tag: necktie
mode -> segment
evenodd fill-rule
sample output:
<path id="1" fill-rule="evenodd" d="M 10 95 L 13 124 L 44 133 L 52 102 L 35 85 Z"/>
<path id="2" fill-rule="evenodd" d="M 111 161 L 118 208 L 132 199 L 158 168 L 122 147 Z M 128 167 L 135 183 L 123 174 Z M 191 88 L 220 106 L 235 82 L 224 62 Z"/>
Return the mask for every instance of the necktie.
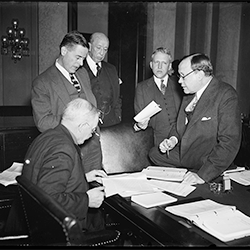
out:
<path id="1" fill-rule="evenodd" d="M 165 90 L 166 86 L 164 85 L 164 81 L 162 78 L 161 82 L 161 86 L 160 86 L 162 94 L 164 95 L 165 94 Z"/>
<path id="2" fill-rule="evenodd" d="M 73 72 L 72 74 L 71 72 L 70 75 L 71 81 L 73 85 L 77 90 L 79 93 L 81 89 L 81 87 L 79 83 L 74 76 Z"/>
<path id="3" fill-rule="evenodd" d="M 197 96 L 196 94 L 195 97 L 192 99 L 190 109 L 191 113 L 193 111 L 198 101 Z"/>
<path id="4" fill-rule="evenodd" d="M 99 64 L 97 63 L 96 62 L 97 71 L 97 75 L 95 76 L 99 76 L 101 68 Z"/>

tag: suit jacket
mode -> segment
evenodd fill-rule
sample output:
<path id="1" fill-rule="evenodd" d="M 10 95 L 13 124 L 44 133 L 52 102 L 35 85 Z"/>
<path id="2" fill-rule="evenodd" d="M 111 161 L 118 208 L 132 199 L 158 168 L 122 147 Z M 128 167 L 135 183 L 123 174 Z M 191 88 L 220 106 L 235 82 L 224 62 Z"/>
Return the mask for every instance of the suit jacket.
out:
<path id="1" fill-rule="evenodd" d="M 137 84 L 137 88 L 136 88 L 134 104 L 135 114 L 137 114 L 146 106 L 153 100 L 158 103 L 161 101 L 158 97 L 159 96 L 163 95 L 156 89 L 157 87 L 153 77 L 148 79 Z M 156 144 L 160 143 L 164 139 L 168 136 L 171 129 L 171 125 L 169 122 L 168 114 L 164 109 L 158 113 L 151 118 L 149 124 L 153 128 L 154 132 L 155 140 Z M 180 85 L 177 80 L 174 76 L 169 76 L 167 85 L 169 89 L 170 88 L 173 95 L 174 103 L 176 110 L 176 114 L 174 114 L 177 118 L 178 111 L 180 107 L 183 95 L 183 91 Z M 164 102 L 164 99 L 162 99 L 162 102 Z"/>
<path id="2" fill-rule="evenodd" d="M 88 196 L 86 192 L 89 188 L 85 175 L 84 169 L 82 165 L 81 154 L 79 147 L 75 145 L 72 137 L 67 129 L 62 125 L 58 125 L 56 128 L 48 130 L 41 134 L 33 141 L 28 150 L 25 157 L 25 161 L 22 172 L 24 176 L 43 189 L 47 193 L 56 199 L 64 207 L 70 212 L 74 214 L 81 222 L 82 228 L 86 228 L 88 205 Z"/>
<path id="3" fill-rule="evenodd" d="M 102 69 L 101 69 L 106 75 L 108 80 L 111 85 L 113 96 L 112 104 L 110 114 L 105 117 L 104 118 L 104 122 L 103 126 L 109 126 L 114 125 L 120 123 L 121 119 L 121 109 L 122 103 L 120 97 L 120 87 L 118 74 L 116 69 L 115 66 L 107 62 L 103 61 L 102 62 Z M 87 71 L 91 80 L 95 77 L 92 72 L 87 62 L 87 60 L 85 60 L 83 64 L 83 66 Z M 101 74 L 99 77 L 100 81 L 104 81 Z"/>
<path id="4" fill-rule="evenodd" d="M 42 132 L 50 128 L 56 127 L 59 123 L 64 109 L 69 102 L 73 99 L 80 97 L 87 100 L 96 106 L 96 100 L 92 92 L 89 78 L 87 73 L 84 68 L 79 68 L 76 73 L 77 78 L 81 86 L 81 92 L 78 94 L 76 90 L 56 67 L 57 66 L 53 65 L 41 74 L 33 81 L 32 85 L 31 98 L 31 102 L 33 109 L 33 113 L 34 121 L 38 129 Z"/>
<path id="5" fill-rule="evenodd" d="M 195 107 L 192 117 L 186 127 L 185 122 L 185 118 L 186 116 L 184 110 L 193 97 L 193 95 L 188 95 L 184 96 L 177 120 L 177 137 L 179 137 L 180 145 L 180 159 L 182 167 L 197 169 L 200 177 L 206 181 L 209 181 L 217 177 L 231 165 L 239 149 L 241 141 L 241 121 L 237 93 L 234 88 L 230 85 L 213 78 L 203 93 Z"/>

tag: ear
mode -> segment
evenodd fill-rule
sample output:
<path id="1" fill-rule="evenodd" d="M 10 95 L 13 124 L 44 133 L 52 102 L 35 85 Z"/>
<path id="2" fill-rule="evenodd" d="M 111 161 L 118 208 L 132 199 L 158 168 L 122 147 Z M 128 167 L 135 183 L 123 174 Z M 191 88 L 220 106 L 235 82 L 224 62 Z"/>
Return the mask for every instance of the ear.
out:
<path id="1" fill-rule="evenodd" d="M 89 46 L 89 51 L 91 51 L 91 44 L 92 43 L 88 42 Z"/>
<path id="2" fill-rule="evenodd" d="M 170 61 L 168 70 L 171 70 L 172 68 L 172 63 Z"/>
<path id="3" fill-rule="evenodd" d="M 152 61 L 150 61 L 150 65 L 149 63 L 151 70 L 152 68 Z"/>
<path id="4" fill-rule="evenodd" d="M 65 56 L 67 52 L 67 48 L 64 46 L 62 46 L 61 49 L 61 55 L 64 56 Z"/>
<path id="5" fill-rule="evenodd" d="M 203 70 L 199 70 L 198 74 L 197 72 L 198 76 L 199 81 L 200 80 L 205 77 L 205 72 Z"/>

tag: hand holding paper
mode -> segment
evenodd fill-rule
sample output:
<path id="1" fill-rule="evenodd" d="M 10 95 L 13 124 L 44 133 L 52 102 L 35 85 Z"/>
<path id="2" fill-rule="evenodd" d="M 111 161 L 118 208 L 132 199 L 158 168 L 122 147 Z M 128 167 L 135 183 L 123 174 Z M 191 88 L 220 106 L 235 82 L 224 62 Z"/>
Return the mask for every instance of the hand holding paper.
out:
<path id="1" fill-rule="evenodd" d="M 155 114 L 162 110 L 159 106 L 155 101 L 153 101 L 150 103 L 134 117 L 134 120 L 139 123 L 139 122 L 143 122 L 147 119 L 149 119 Z"/>

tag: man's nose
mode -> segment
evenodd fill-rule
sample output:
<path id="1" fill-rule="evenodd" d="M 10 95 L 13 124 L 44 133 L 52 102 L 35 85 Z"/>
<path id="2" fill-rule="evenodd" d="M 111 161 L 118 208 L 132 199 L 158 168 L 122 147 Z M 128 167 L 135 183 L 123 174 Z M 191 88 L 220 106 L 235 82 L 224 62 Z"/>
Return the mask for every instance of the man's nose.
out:
<path id="1" fill-rule="evenodd" d="M 79 62 L 80 66 L 83 66 L 83 58 L 79 59 Z"/>

